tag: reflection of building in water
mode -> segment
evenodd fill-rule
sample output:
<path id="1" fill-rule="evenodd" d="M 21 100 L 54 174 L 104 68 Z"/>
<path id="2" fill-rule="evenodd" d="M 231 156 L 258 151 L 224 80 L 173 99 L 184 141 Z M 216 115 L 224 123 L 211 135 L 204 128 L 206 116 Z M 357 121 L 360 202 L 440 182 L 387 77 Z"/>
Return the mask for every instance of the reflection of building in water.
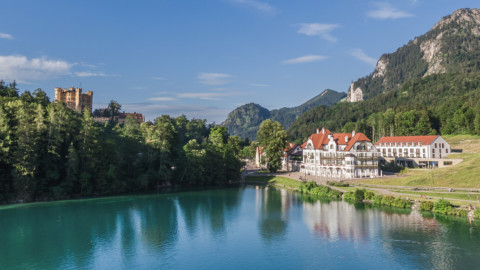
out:
<path id="1" fill-rule="evenodd" d="M 405 213 L 393 213 L 389 214 L 382 210 L 373 208 L 364 210 L 356 209 L 354 205 L 340 201 L 332 201 L 328 203 L 322 203 L 318 200 L 315 204 L 307 203 L 303 203 L 303 217 L 304 221 L 312 232 L 329 240 L 349 239 L 356 240 L 365 240 L 378 233 L 387 234 L 394 232 L 406 230 L 415 231 L 419 231 L 423 233 L 439 233 L 441 225 L 434 219 L 423 218 L 418 211 L 413 211 L 409 214 Z"/>

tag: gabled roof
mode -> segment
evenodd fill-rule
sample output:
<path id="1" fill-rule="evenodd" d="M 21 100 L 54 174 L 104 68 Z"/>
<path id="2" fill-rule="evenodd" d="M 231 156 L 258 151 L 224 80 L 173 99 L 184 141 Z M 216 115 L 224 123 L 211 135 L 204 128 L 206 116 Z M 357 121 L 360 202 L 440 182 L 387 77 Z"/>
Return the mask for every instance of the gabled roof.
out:
<path id="1" fill-rule="evenodd" d="M 414 142 L 417 143 L 421 143 L 425 145 L 429 145 L 439 137 L 439 135 L 428 135 L 426 136 L 399 136 L 383 137 L 378 141 L 374 144 L 377 146 L 381 143 L 410 143 Z"/>
<path id="2" fill-rule="evenodd" d="M 355 134 L 352 138 L 352 133 L 332 133 L 327 129 L 323 129 L 317 133 L 312 134 L 309 138 L 313 143 L 314 149 L 322 149 L 324 145 L 327 145 L 329 141 L 328 136 L 330 133 L 333 137 L 333 138 L 337 145 L 346 145 L 345 151 L 349 151 L 356 142 L 362 141 L 366 141 L 371 142 L 363 133 L 353 133 Z M 308 142 L 308 140 L 300 147 L 305 148 Z M 345 142 L 345 137 L 348 137 L 348 142 Z"/>
<path id="3" fill-rule="evenodd" d="M 318 130 L 318 132 L 311 135 L 309 138 L 312 142 L 314 147 L 314 149 L 319 149 L 323 147 L 323 145 L 329 144 L 327 143 L 329 142 L 328 135 L 332 133 L 327 129 L 322 128 L 324 129 L 320 130 Z M 305 148 L 307 144 L 308 140 L 303 145 L 302 143 L 302 148 Z"/>
<path id="4" fill-rule="evenodd" d="M 356 133 L 354 137 L 350 139 L 345 149 L 345 151 L 349 151 L 353 146 L 356 142 L 360 142 L 365 141 L 370 142 L 371 140 L 362 133 Z"/>

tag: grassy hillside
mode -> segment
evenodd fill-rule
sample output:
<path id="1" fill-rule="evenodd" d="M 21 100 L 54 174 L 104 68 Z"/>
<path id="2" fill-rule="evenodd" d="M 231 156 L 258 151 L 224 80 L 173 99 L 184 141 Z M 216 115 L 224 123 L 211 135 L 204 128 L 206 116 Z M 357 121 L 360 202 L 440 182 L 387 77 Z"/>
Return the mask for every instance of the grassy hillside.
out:
<path id="1" fill-rule="evenodd" d="M 359 181 L 358 183 L 400 186 L 431 187 L 471 188 L 480 188 L 480 136 L 466 135 L 458 135 L 456 136 L 445 136 L 446 141 L 455 149 L 463 149 L 463 153 L 459 154 L 451 154 L 447 158 L 461 158 L 465 160 L 457 165 L 451 167 L 431 170 L 419 169 L 409 170 L 405 176 L 394 178 L 388 178 Z"/>

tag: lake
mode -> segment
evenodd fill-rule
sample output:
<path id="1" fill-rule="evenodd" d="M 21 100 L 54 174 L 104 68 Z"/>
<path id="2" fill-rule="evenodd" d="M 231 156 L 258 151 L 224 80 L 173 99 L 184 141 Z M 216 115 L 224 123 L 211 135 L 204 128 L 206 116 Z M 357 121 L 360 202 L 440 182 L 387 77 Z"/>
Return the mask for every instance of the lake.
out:
<path id="1" fill-rule="evenodd" d="M 62 202 L 42 203 L 0 208 L 0 269 L 320 269 L 478 269 L 480 262 L 480 222 L 457 218 L 424 214 L 414 211 L 347 203 L 342 201 L 317 200 L 284 190 L 251 186 L 223 189 L 153 195 L 130 196 Z"/>

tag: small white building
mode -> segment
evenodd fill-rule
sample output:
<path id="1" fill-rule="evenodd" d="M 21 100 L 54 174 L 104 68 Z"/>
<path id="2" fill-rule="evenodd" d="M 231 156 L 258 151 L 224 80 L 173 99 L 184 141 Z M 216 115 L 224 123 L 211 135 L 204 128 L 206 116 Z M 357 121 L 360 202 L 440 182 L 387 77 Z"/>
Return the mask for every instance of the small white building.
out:
<path id="1" fill-rule="evenodd" d="M 375 147 L 370 140 L 362 133 L 335 133 L 335 134 L 324 128 L 321 131 L 317 129 L 316 133 L 311 135 L 307 141 L 302 145 L 303 151 L 303 162 L 301 166 L 301 172 L 310 175 L 327 178 L 350 178 L 375 177 L 379 175 L 378 159 L 380 155 Z"/>
<path id="2" fill-rule="evenodd" d="M 383 137 L 375 143 L 375 145 L 382 155 L 387 161 L 396 160 L 398 165 L 406 166 L 409 164 L 416 164 L 421 167 L 434 167 L 438 166 L 438 159 L 442 159 L 451 153 L 451 147 L 440 135 L 428 135 L 426 136 L 399 136 Z"/>

